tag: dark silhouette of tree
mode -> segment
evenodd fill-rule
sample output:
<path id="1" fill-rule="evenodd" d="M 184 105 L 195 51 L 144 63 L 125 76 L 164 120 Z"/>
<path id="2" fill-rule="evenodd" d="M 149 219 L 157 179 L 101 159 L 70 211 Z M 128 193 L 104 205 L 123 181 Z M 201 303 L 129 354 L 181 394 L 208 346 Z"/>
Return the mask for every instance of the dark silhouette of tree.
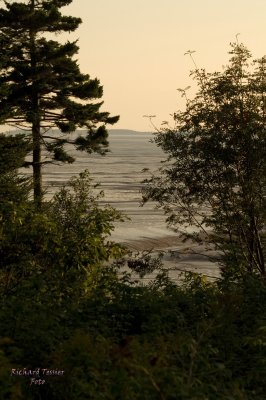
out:
<path id="1" fill-rule="evenodd" d="M 72 144 L 76 149 L 105 154 L 108 146 L 106 124 L 113 124 L 118 121 L 119 116 L 111 117 L 108 112 L 99 111 L 104 102 L 96 100 L 101 98 L 103 94 L 103 89 L 98 79 L 91 79 L 89 75 L 81 73 L 75 57 L 78 51 L 77 42 L 67 42 L 63 44 L 47 38 L 48 34 L 75 31 L 81 22 L 80 18 L 62 15 L 60 8 L 70 4 L 73 0 L 28 0 L 22 3 L 6 0 L 4 8 L 0 8 L 0 42 L 1 46 L 0 67 L 0 122 L 24 130 L 31 138 L 33 147 L 31 164 L 33 168 L 34 198 L 37 205 L 41 204 L 43 193 L 42 182 L 43 150 L 52 157 L 47 162 L 57 161 L 70 163 L 75 160 L 65 150 L 64 146 L 68 143 Z M 86 128 L 87 135 L 71 138 L 68 134 L 74 131 L 78 128 Z"/>
<path id="2" fill-rule="evenodd" d="M 15 136 L 0 134 L 0 215 L 8 203 L 23 203 L 29 196 L 31 188 L 31 179 L 18 174 L 18 169 L 25 166 L 25 159 L 32 149 L 32 147 L 28 139 L 22 133 Z M 3 223 L 3 219 L 0 218 Z"/>
<path id="3" fill-rule="evenodd" d="M 161 169 L 161 173 L 147 181 L 144 190 L 144 200 L 153 199 L 164 209 L 168 217 L 168 222 L 186 237 L 217 248 L 222 256 L 220 262 L 226 270 L 234 273 L 255 272 L 265 276 L 265 254 L 264 250 L 266 213 L 266 57 L 250 62 L 251 54 L 242 44 L 236 43 L 232 45 L 230 64 L 221 72 L 209 73 L 196 67 L 193 74 L 199 89 L 193 100 L 186 99 L 186 110 L 174 113 L 174 127 L 167 126 L 156 134 L 155 141 L 168 155 L 168 160 Z M 195 233 L 190 233 L 192 226 Z M 182 93 L 186 98 L 186 90 Z"/>

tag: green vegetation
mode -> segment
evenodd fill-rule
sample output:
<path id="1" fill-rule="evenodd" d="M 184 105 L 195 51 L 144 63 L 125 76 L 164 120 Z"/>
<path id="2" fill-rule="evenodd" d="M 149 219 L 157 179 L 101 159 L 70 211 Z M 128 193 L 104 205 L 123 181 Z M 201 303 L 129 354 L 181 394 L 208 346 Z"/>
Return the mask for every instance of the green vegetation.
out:
<path id="1" fill-rule="evenodd" d="M 13 137 L 0 135 L 0 295 L 0 400 L 113 400 L 262 400 L 266 398 L 266 289 L 263 271 L 255 262 L 245 264 L 241 251 L 251 251 L 248 242 L 245 249 L 238 248 L 236 239 L 228 240 L 226 228 L 232 220 L 226 222 L 221 205 L 222 198 L 217 198 L 217 214 L 213 213 L 213 238 L 223 246 L 228 257 L 223 259 L 223 265 L 228 272 L 213 284 L 194 273 L 187 273 L 178 284 L 174 284 L 162 268 L 155 279 L 145 286 L 131 274 L 121 272 L 120 267 L 125 261 L 126 250 L 111 241 L 109 237 L 115 222 L 122 219 L 122 215 L 110 206 L 100 207 L 98 201 L 102 194 L 93 183 L 87 172 L 81 173 L 79 178 L 74 178 L 38 210 L 31 197 L 31 181 L 18 175 L 18 169 L 25 164 L 25 158 L 32 148 L 32 141 L 22 135 Z M 254 199 L 254 215 L 258 234 L 262 231 L 264 207 L 263 177 L 258 176 L 258 187 L 253 183 L 250 173 L 249 190 L 257 190 L 246 199 Z M 229 203 L 233 221 L 239 206 L 238 222 L 246 235 L 251 233 L 250 221 L 240 200 L 245 194 L 245 185 L 239 186 L 237 191 L 232 189 L 233 203 Z M 240 140 L 230 160 L 232 173 L 230 181 L 225 167 L 220 168 L 226 178 L 224 184 L 228 191 L 239 177 L 234 162 L 246 165 L 247 159 L 237 153 L 245 148 Z M 145 258 L 129 260 L 128 265 L 141 276 L 156 266 L 156 261 Z M 199 180 L 198 197 L 191 190 L 191 206 L 196 198 L 201 206 L 206 196 L 204 176 Z M 257 155 L 256 171 L 263 172 L 262 150 Z M 206 137 L 211 143 L 211 130 L 206 123 L 202 135 L 202 141 Z M 171 145 L 175 144 L 178 151 L 177 132 L 168 132 Z M 157 188 L 156 197 L 166 203 L 168 191 L 160 192 Z M 233 146 L 224 140 L 226 156 L 234 150 Z M 196 149 L 188 131 L 189 144 L 182 149 Z M 261 111 L 256 102 L 252 122 Z M 182 144 L 186 142 L 185 132 L 180 129 L 180 140 Z M 264 133 L 262 129 L 249 140 L 256 140 Z M 193 164 L 191 160 L 191 179 L 195 184 Z M 213 191 L 217 190 L 218 183 L 214 180 Z M 180 184 L 185 192 L 185 178 Z M 232 264 L 230 254 L 237 254 Z M 22 375 L 34 370 L 36 375 Z M 244 177 L 247 170 L 243 169 L 240 176 Z M 217 131 L 213 129 L 214 143 Z M 254 248 L 258 244 L 254 235 Z M 170 189 L 175 186 L 172 179 Z M 210 158 L 214 164 L 213 153 Z M 247 138 L 249 130 L 246 125 Z"/>
<path id="2" fill-rule="evenodd" d="M 90 153 L 95 151 L 104 154 L 108 146 L 106 124 L 113 124 L 118 121 L 118 117 L 111 117 L 108 112 L 101 112 L 100 108 L 103 102 L 96 102 L 103 96 L 103 89 L 98 79 L 91 79 L 89 75 L 81 73 L 75 57 L 78 51 L 77 42 L 67 42 L 63 44 L 47 38 L 52 34 L 76 31 L 82 19 L 62 15 L 59 9 L 73 2 L 70 0 L 28 0 L 24 2 L 4 1 L 5 7 L 0 9 L 0 37 L 1 49 L 0 72 L 0 123 L 10 125 L 28 132 L 32 145 L 32 160 L 30 164 L 33 169 L 34 198 L 39 208 L 43 196 L 42 179 L 42 164 L 49 162 L 41 157 L 43 150 L 51 155 L 51 160 L 71 163 L 75 160 L 64 150 L 65 144 L 72 144 L 76 149 L 86 151 Z M 71 139 L 68 134 L 82 127 L 87 129 L 87 137 L 79 136 Z M 57 127 L 57 133 L 50 130 Z"/>
<path id="3" fill-rule="evenodd" d="M 183 91 L 186 101 L 186 110 L 174 113 L 174 127 L 167 126 L 156 134 L 155 142 L 169 155 L 167 161 L 163 166 L 159 175 L 153 177 L 148 181 L 144 192 L 145 200 L 150 199 L 157 201 L 159 206 L 164 209 L 170 224 L 185 236 L 219 251 L 221 255 L 220 262 L 226 274 L 238 275 L 255 272 L 265 276 L 265 256 L 263 246 L 265 241 L 266 191 L 266 57 L 256 60 L 250 65 L 250 52 L 241 44 L 232 44 L 230 64 L 221 72 L 209 73 L 197 68 L 192 74 L 198 86 L 198 92 L 193 100 L 188 99 Z M 186 227 L 194 228 L 194 233 L 187 234 Z"/>
<path id="4" fill-rule="evenodd" d="M 87 173 L 83 173 L 58 192 L 50 203 L 46 203 L 38 213 L 30 199 L 25 199 L 25 192 L 31 189 L 16 177 L 10 183 L 9 197 L 1 203 L 0 260 L 1 321 L 0 336 L 0 400 L 75 399 L 184 399 L 237 400 L 247 399 L 262 400 L 266 391 L 265 379 L 266 365 L 266 289 L 264 280 L 252 272 L 234 281 L 223 278 L 212 284 L 195 274 L 187 274 L 178 286 L 172 282 L 165 271 L 161 271 L 155 280 L 144 286 L 128 275 L 119 273 L 119 266 L 125 250 L 108 240 L 114 222 L 122 216 L 110 207 L 102 209 L 98 205 L 94 187 Z M 130 266 L 141 275 L 150 269 L 146 258 L 144 262 L 130 262 Z M 40 376 L 17 376 L 13 370 L 37 370 L 41 368 Z M 42 369 L 65 371 L 62 375 L 47 375 Z M 41 384 L 35 384 L 32 379 L 41 380 Z M 16 136 L 12 148 L 18 143 Z"/>

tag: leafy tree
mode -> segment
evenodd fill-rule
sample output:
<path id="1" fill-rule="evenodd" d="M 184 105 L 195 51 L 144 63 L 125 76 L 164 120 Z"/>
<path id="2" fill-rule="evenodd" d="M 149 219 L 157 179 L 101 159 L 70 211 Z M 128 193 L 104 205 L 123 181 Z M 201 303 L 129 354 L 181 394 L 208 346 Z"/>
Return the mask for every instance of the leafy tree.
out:
<path id="1" fill-rule="evenodd" d="M 47 38 L 47 34 L 53 33 L 70 32 L 76 30 L 82 19 L 62 15 L 59 9 L 69 4 L 72 0 L 28 0 L 24 2 L 15 2 L 7 0 L 4 8 L 0 8 L 0 40 L 1 44 L 0 71 L 0 122 L 25 130 L 30 137 L 33 145 L 32 160 L 35 203 L 40 204 L 43 196 L 42 181 L 42 165 L 50 161 L 42 161 L 42 151 L 51 155 L 51 160 L 66 162 L 74 162 L 73 158 L 64 150 L 64 146 L 69 143 L 79 150 L 84 150 L 90 153 L 94 151 L 105 154 L 108 144 L 105 125 L 117 122 L 118 117 L 111 117 L 108 112 L 101 112 L 100 108 L 103 102 L 94 101 L 101 98 L 103 94 L 103 89 L 98 79 L 91 79 L 89 75 L 81 73 L 77 61 L 73 58 L 78 52 L 77 42 L 67 42 L 63 44 Z M 82 127 L 87 128 L 87 135 L 70 138 L 68 134 Z M 49 131 L 54 127 L 58 131 Z"/>
<path id="2" fill-rule="evenodd" d="M 143 193 L 145 202 L 149 199 L 156 200 L 167 216 L 168 223 L 173 226 L 187 238 L 191 238 L 200 243 L 205 243 L 208 248 L 219 250 L 221 255 L 220 264 L 231 268 L 221 269 L 225 272 L 234 270 L 236 274 L 253 271 L 265 276 L 265 255 L 264 251 L 266 206 L 266 57 L 250 62 L 251 54 L 242 44 L 236 43 L 231 45 L 231 57 L 229 63 L 222 72 L 209 73 L 196 67 L 192 74 L 198 86 L 198 92 L 193 100 L 189 100 L 183 90 L 186 101 L 186 110 L 174 113 L 174 126 L 165 125 L 155 136 L 154 142 L 163 149 L 168 157 L 158 174 L 147 180 Z"/>
<path id="3" fill-rule="evenodd" d="M 44 285 L 49 288 L 48 292 L 65 290 L 65 295 L 73 292 L 74 286 L 79 293 L 83 291 L 85 286 L 91 286 L 89 277 L 91 273 L 94 277 L 109 260 L 121 257 L 124 252 L 121 246 L 108 239 L 114 227 L 114 223 L 118 220 L 122 220 L 121 214 L 110 206 L 100 207 L 98 201 L 102 194 L 95 194 L 94 187 L 87 172 L 80 174 L 80 178 L 74 178 L 70 181 L 68 186 L 62 188 L 49 203 L 45 203 L 40 211 L 35 210 L 30 201 L 12 202 L 7 206 L 3 205 L 0 209 L 1 226 L 0 231 L 0 294 L 9 295 L 25 282 L 30 285 Z"/>
<path id="4" fill-rule="evenodd" d="M 100 207 L 98 202 L 104 195 L 102 191 L 96 193 L 97 185 L 93 185 L 88 170 L 80 174 L 79 178 L 73 178 L 69 181 L 67 186 L 63 187 L 54 197 L 48 206 L 47 214 L 52 221 L 56 224 L 59 240 L 63 248 L 64 257 L 63 260 L 64 270 L 68 272 L 71 268 L 75 274 L 77 269 L 84 272 L 89 273 L 95 267 L 99 269 L 106 261 L 120 257 L 123 252 L 121 246 L 112 241 L 107 240 L 114 228 L 115 221 L 124 221 L 120 212 L 108 205 Z"/>

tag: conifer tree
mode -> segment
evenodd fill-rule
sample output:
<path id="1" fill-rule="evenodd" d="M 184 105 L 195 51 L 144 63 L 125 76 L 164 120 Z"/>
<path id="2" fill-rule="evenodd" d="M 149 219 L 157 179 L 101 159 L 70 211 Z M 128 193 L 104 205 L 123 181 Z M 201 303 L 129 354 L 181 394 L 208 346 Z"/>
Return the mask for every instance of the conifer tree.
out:
<path id="1" fill-rule="evenodd" d="M 108 112 L 100 112 L 103 101 L 97 101 L 103 96 L 103 89 L 98 79 L 91 79 L 89 75 L 81 73 L 77 61 L 73 58 L 78 52 L 77 42 L 67 42 L 63 44 L 47 38 L 47 34 L 76 31 L 82 19 L 69 16 L 63 16 L 60 9 L 70 4 L 73 0 L 27 0 L 23 3 L 4 0 L 4 7 L 0 9 L 0 43 L 1 47 L 0 66 L 0 123 L 9 125 L 25 131 L 31 138 L 33 148 L 31 165 L 33 169 L 34 197 L 36 204 L 40 205 L 43 197 L 42 176 L 42 167 L 44 163 L 42 156 L 44 149 L 51 157 L 49 161 L 73 162 L 73 158 L 68 155 L 64 148 L 67 143 L 72 144 L 78 150 L 82 150 L 104 154 L 108 147 L 106 124 L 113 124 L 118 121 L 119 116 L 111 117 Z M 87 134 L 72 138 L 68 134 L 79 128 L 86 128 Z"/>
<path id="2" fill-rule="evenodd" d="M 2 211 L 6 209 L 6 203 L 14 203 L 19 204 L 23 203 L 28 199 L 31 187 L 31 179 L 25 177 L 18 173 L 18 169 L 25 166 L 25 158 L 31 150 L 31 145 L 24 135 L 20 134 L 15 136 L 0 134 L 0 216 L 1 223 L 3 222 Z"/>

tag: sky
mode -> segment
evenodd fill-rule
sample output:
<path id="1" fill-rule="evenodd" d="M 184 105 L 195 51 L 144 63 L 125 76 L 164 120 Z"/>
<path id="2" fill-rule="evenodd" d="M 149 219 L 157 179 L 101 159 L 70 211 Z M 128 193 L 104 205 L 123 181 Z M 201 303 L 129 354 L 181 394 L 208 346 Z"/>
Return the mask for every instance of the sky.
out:
<path id="1" fill-rule="evenodd" d="M 192 86 L 188 94 L 192 98 L 196 89 L 189 74 L 193 67 L 191 59 L 183 54 L 189 50 L 196 50 L 194 56 L 198 66 L 210 72 L 222 69 L 222 66 L 227 64 L 229 58 L 230 42 L 234 42 L 238 33 L 238 40 L 246 45 L 256 59 L 266 54 L 266 0 L 73 0 L 72 4 L 62 10 L 65 14 L 81 17 L 83 22 L 77 31 L 67 36 L 69 40 L 79 39 L 80 48 L 78 58 L 81 71 L 99 79 L 104 88 L 104 104 L 102 109 L 114 115 L 120 115 L 120 121 L 113 127 L 143 131 L 153 130 L 149 120 L 142 115 L 156 115 L 152 122 L 159 128 L 163 121 L 172 121 L 171 114 L 183 107 L 183 102 L 177 89 Z"/>

